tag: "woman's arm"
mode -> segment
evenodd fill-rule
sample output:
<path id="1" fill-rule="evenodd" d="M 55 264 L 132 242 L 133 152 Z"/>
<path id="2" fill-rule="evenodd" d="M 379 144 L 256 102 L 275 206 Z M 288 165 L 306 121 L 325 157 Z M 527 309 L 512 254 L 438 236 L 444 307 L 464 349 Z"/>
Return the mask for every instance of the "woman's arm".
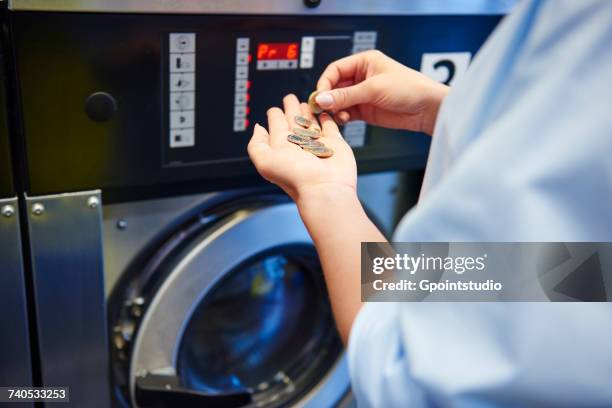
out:
<path id="1" fill-rule="evenodd" d="M 363 209 L 354 189 L 346 188 L 329 188 L 323 187 L 310 189 L 298 198 L 297 203 L 302 218 L 314 242 L 321 261 L 337 327 L 345 344 L 347 343 L 352 324 L 361 306 L 360 269 L 360 243 L 369 241 L 380 242 L 387 240 L 370 220 Z"/>
<path id="2" fill-rule="evenodd" d="M 320 141 L 335 151 L 332 157 L 318 158 L 287 140 L 287 136 L 296 125 L 294 119 L 296 115 L 305 116 L 318 125 L 307 104 L 300 104 L 295 95 L 287 95 L 283 101 L 284 110 L 272 107 L 268 112 L 268 130 L 257 124 L 247 150 L 260 175 L 282 188 L 297 204 L 304 222 L 314 242 L 322 264 L 336 322 L 343 340 L 347 342 L 353 321 L 361 306 L 360 283 L 360 243 L 370 241 L 385 241 L 384 237 L 367 217 L 358 199 L 356 190 L 357 168 L 352 150 L 344 140 L 335 122 L 326 113 L 319 116 L 322 133 Z M 354 55 L 332 63 L 319 79 L 317 102 L 325 108 L 336 112 L 336 119 L 361 119 L 378 125 L 432 133 L 439 106 L 448 88 L 396 62 L 376 50 Z"/>

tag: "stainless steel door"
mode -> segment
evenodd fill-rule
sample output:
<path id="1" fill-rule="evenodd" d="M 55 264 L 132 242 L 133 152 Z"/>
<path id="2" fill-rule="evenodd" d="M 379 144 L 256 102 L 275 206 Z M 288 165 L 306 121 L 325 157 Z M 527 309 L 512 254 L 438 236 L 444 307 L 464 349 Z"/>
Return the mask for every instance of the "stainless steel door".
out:
<path id="1" fill-rule="evenodd" d="M 110 406 L 109 383 L 103 267 L 101 220 L 101 200 L 99 191 L 84 192 L 27 198 L 29 237 L 30 241 L 40 356 L 42 385 L 70 387 L 70 403 L 46 403 L 45 407 L 94 407 L 105 408 Z"/>
<path id="2" fill-rule="evenodd" d="M 28 319 L 26 311 L 26 304 L 21 241 L 18 212 L 17 198 L 0 199 L 0 386 L 32 386 L 30 350 L 28 330 Z M 15 406 L 30 407 L 31 403 L 15 404 Z"/>

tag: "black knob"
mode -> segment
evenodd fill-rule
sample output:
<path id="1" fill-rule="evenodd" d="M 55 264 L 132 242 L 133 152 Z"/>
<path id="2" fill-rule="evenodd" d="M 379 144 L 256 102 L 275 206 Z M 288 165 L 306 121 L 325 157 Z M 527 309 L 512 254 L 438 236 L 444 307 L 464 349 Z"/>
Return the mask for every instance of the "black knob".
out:
<path id="1" fill-rule="evenodd" d="M 303 0 L 304 3 L 306 7 L 313 8 L 319 6 L 321 2 L 321 0 Z"/>
<path id="2" fill-rule="evenodd" d="M 117 105 L 113 96 L 105 92 L 95 92 L 87 97 L 85 104 L 85 111 L 89 118 L 98 122 L 103 122 L 112 118 L 117 109 Z"/>

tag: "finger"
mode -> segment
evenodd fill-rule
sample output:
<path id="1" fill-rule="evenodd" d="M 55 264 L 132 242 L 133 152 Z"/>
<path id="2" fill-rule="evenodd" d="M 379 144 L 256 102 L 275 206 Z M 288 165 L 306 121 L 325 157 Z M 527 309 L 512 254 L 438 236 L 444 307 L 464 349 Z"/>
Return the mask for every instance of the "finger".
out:
<path id="1" fill-rule="evenodd" d="M 340 110 L 344 110 L 353 106 L 371 101 L 375 98 L 371 85 L 371 79 L 369 79 L 352 86 L 333 89 L 334 90 L 320 92 L 315 99 L 318 105 L 324 109 L 337 111 Z"/>
<path id="2" fill-rule="evenodd" d="M 341 88 L 351 86 L 355 84 L 353 80 L 346 80 L 348 81 L 344 81 L 337 83 L 335 87 L 333 88 Z"/>
<path id="3" fill-rule="evenodd" d="M 282 146 L 286 141 L 288 130 L 288 125 L 287 120 L 283 111 L 280 108 L 275 107 L 268 109 L 267 113 L 269 134 L 270 136 L 270 144 L 273 148 L 275 147 Z"/>
<path id="4" fill-rule="evenodd" d="M 351 107 L 347 109 L 341 111 L 335 116 L 340 119 L 343 125 L 350 121 L 359 120 L 364 120 L 358 107 Z"/>
<path id="5" fill-rule="evenodd" d="M 301 103 L 300 105 L 301 115 L 310 120 L 314 126 L 320 129 L 321 129 L 317 118 L 316 117 L 312 112 L 308 104 L 306 103 Z"/>
<path id="6" fill-rule="evenodd" d="M 348 111 L 340 111 L 335 115 L 338 122 L 343 125 L 350 121 L 351 117 Z"/>
<path id="7" fill-rule="evenodd" d="M 254 127 L 253 134 L 247 146 L 247 149 L 249 156 L 258 170 L 259 172 L 262 164 L 266 162 L 266 156 L 271 152 L 269 141 L 270 138 L 268 132 L 261 125 L 257 124 Z"/>
<path id="8" fill-rule="evenodd" d="M 302 112 L 298 98 L 293 94 L 289 94 L 283 98 L 283 104 L 286 118 L 289 130 L 296 126 L 295 120 L 295 116 L 302 116 Z"/>
<path id="9" fill-rule="evenodd" d="M 334 121 L 333 118 L 326 113 L 322 113 L 319 117 L 320 121 L 321 121 L 322 131 L 323 136 L 328 140 L 335 140 L 342 139 L 339 129 L 337 125 Z"/>
<path id="10" fill-rule="evenodd" d="M 322 91 L 327 91 L 336 87 L 339 82 L 349 80 L 353 80 L 356 75 L 364 65 L 365 60 L 363 54 L 357 54 L 342 58 L 329 64 L 322 74 L 317 83 L 317 90 Z"/>

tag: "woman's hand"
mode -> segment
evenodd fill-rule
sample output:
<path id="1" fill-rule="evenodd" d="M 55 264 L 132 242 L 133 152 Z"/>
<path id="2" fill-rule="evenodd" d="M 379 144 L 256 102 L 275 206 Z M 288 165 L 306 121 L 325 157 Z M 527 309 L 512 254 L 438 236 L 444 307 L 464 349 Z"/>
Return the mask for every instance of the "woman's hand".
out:
<path id="1" fill-rule="evenodd" d="M 248 152 L 259 173 L 266 179 L 282 188 L 298 205 L 311 196 L 333 192 L 341 192 L 356 196 L 356 186 L 357 172 L 355 160 L 352 150 L 342 137 L 337 126 L 327 114 L 320 115 L 322 136 L 319 140 L 334 151 L 333 157 L 319 158 L 286 140 L 293 127 L 300 127 L 294 121 L 295 115 L 301 115 L 311 120 L 318 127 L 318 121 L 312 114 L 307 104 L 300 104 L 295 95 L 288 95 L 283 99 L 284 111 L 276 107 L 268 110 L 268 131 L 260 125 L 255 125 L 253 136 L 248 146 Z"/>
<path id="2" fill-rule="evenodd" d="M 315 101 L 323 108 L 337 113 L 336 117 L 343 122 L 350 120 L 364 120 L 370 124 L 393 128 L 424 132 L 431 135 L 435 125 L 439 107 L 449 88 L 429 78 L 422 74 L 399 63 L 376 50 L 356 54 L 336 61 L 330 64 L 323 73 L 317 84 L 318 94 Z"/>

